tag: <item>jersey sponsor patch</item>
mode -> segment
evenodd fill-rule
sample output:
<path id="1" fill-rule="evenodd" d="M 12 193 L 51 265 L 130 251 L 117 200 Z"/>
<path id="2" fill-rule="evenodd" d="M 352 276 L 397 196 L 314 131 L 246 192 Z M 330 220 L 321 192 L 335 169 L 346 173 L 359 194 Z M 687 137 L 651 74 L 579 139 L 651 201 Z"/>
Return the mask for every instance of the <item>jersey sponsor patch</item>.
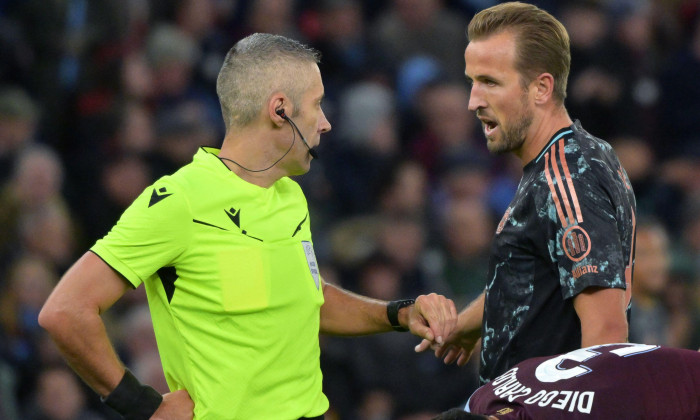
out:
<path id="1" fill-rule="evenodd" d="M 319 270 L 315 254 L 312 243 L 309 241 L 302 241 L 303 250 L 306 257 L 309 268 L 315 283 L 316 289 L 319 290 L 320 281 L 320 277 Z"/>
<path id="2" fill-rule="evenodd" d="M 568 228 L 564 233 L 562 239 L 562 247 L 568 258 L 575 262 L 581 261 L 584 258 L 590 253 L 591 247 L 590 237 L 585 229 L 577 225 L 575 225 Z"/>
<path id="3" fill-rule="evenodd" d="M 580 265 L 582 266 L 577 266 L 572 270 L 572 274 L 575 279 L 576 279 L 580 277 L 585 274 L 592 273 L 598 273 L 598 266 L 596 265 Z"/>

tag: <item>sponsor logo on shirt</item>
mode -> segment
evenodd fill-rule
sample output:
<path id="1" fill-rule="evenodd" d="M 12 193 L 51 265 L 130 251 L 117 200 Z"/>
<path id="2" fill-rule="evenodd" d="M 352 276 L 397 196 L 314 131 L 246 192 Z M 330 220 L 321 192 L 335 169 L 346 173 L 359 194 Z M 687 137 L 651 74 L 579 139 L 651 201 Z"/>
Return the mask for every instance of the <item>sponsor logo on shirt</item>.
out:
<path id="1" fill-rule="evenodd" d="M 572 274 L 574 278 L 578 278 L 584 274 L 591 273 L 598 273 L 598 266 L 596 265 L 583 265 L 575 267 L 572 271 Z"/>
<path id="2" fill-rule="evenodd" d="M 581 260 L 587 256 L 590 252 L 590 238 L 586 230 L 578 225 L 573 225 L 564 232 L 562 239 L 562 248 L 569 259 L 576 262 Z"/>

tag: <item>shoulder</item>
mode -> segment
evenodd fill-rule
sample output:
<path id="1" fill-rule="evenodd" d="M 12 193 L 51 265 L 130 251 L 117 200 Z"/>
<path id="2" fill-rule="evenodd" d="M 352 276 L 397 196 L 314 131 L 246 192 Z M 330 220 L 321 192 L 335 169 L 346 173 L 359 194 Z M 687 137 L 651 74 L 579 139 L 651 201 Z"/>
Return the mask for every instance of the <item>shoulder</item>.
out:
<path id="1" fill-rule="evenodd" d="M 621 179 L 625 179 L 622 168 L 613 148 L 609 143 L 588 133 L 576 122 L 569 133 L 550 145 L 544 156 L 543 172 L 549 183 L 571 184 L 573 188 L 583 187 L 588 188 L 604 187 L 611 182 L 617 182 Z"/>
<path id="2" fill-rule="evenodd" d="M 594 170 L 602 168 L 616 170 L 620 164 L 616 154 L 613 148 L 608 142 L 593 135 L 584 130 L 578 121 L 572 126 L 573 132 L 567 143 L 567 147 L 571 149 L 571 157 L 577 157 Z"/>
<path id="3" fill-rule="evenodd" d="M 179 199 L 194 203 L 206 202 L 221 195 L 223 191 L 230 191 L 230 186 L 222 177 L 220 172 L 215 165 L 220 164 L 218 160 L 214 157 L 212 158 L 205 153 L 199 152 L 193 161 L 183 166 L 171 175 L 162 177 L 153 184 L 154 188 L 159 189 L 164 186 L 173 190 L 179 194 Z"/>
<path id="4" fill-rule="evenodd" d="M 146 188 L 124 213 L 117 224 L 133 226 L 140 225 L 153 227 L 179 224 L 184 220 L 191 218 L 190 201 L 182 185 L 170 176 L 166 176 L 157 180 L 150 186 Z"/>

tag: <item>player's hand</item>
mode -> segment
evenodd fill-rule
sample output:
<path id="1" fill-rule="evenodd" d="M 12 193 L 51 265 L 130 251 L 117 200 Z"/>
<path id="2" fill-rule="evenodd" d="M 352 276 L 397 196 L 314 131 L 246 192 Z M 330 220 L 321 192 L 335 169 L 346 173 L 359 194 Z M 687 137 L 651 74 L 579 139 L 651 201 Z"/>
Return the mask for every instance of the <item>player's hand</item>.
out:
<path id="1" fill-rule="evenodd" d="M 156 412 L 152 415 L 151 420 L 192 420 L 194 416 L 194 403 L 186 390 L 177 390 L 163 395 L 163 400 Z"/>
<path id="2" fill-rule="evenodd" d="M 408 315 L 408 327 L 412 333 L 423 338 L 433 344 L 439 346 L 454 330 L 457 323 L 457 313 L 455 305 L 453 301 L 441 295 L 432 293 L 428 295 L 422 295 L 417 297 L 414 305 L 410 307 Z"/>
<path id="3" fill-rule="evenodd" d="M 463 366 L 469 361 L 474 349 L 480 338 L 480 330 L 468 331 L 454 330 L 445 340 L 441 346 L 425 339 L 415 347 L 415 352 L 423 352 L 429 348 L 433 349 L 437 358 L 443 359 L 445 364 L 451 364 L 456 360 L 458 366 Z"/>

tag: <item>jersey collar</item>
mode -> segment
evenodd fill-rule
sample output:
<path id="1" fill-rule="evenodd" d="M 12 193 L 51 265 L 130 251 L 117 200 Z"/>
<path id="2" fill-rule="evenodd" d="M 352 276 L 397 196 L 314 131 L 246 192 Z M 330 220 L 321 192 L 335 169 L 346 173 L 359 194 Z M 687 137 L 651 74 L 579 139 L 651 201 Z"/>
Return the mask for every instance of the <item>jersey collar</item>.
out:
<path id="1" fill-rule="evenodd" d="M 572 134 L 576 123 L 572 125 L 559 130 L 555 133 L 547 144 L 542 150 L 538 156 L 534 160 L 535 163 L 539 161 L 549 148 L 557 141 L 561 138 L 569 134 Z"/>
<path id="2" fill-rule="evenodd" d="M 201 146 L 194 156 L 193 161 L 205 166 L 211 169 L 219 176 L 225 179 L 230 180 L 241 188 L 249 189 L 252 191 L 271 191 L 275 188 L 264 188 L 246 181 L 241 178 L 235 173 L 220 159 L 218 157 L 220 149 L 212 147 Z"/>

